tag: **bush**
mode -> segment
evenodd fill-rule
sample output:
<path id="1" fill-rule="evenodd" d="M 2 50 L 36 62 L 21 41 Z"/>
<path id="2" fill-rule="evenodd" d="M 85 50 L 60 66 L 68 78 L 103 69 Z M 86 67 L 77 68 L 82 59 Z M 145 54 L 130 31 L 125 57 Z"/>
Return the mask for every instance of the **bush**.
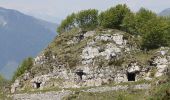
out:
<path id="1" fill-rule="evenodd" d="M 104 28 L 115 28 L 120 29 L 122 23 L 124 18 L 126 15 L 127 14 L 131 12 L 129 8 L 124 4 L 125 5 L 118 5 L 115 7 L 113 7 L 109 9 L 106 11 L 102 12 L 99 16 L 99 22 L 100 26 L 102 26 Z"/>
<path id="2" fill-rule="evenodd" d="M 21 76 L 26 70 L 28 71 L 32 68 L 33 64 L 33 58 L 29 57 L 25 59 L 18 68 L 16 72 L 15 72 L 12 80 L 14 81 L 17 77 Z"/>
<path id="3" fill-rule="evenodd" d="M 57 32 L 60 33 L 70 31 L 73 27 L 74 29 L 75 25 L 76 16 L 73 12 L 72 14 L 66 17 L 66 19 L 64 19 L 61 23 L 61 25 L 57 28 Z"/>
<path id="4" fill-rule="evenodd" d="M 126 14 L 126 15 L 122 23 L 122 27 L 124 31 L 125 29 L 125 31 L 130 33 L 134 35 L 141 35 L 145 33 L 144 30 L 146 29 L 141 28 L 147 25 L 146 24 L 148 23 L 148 21 L 152 20 L 152 19 L 157 17 L 157 15 L 151 11 L 143 8 L 141 8 L 136 14 L 134 13 L 130 13 Z M 144 27 L 146 28 L 148 27 Z"/>
<path id="5" fill-rule="evenodd" d="M 81 29 L 86 31 L 88 30 L 92 30 L 96 28 L 98 24 L 98 18 L 97 20 L 98 16 L 98 11 L 94 9 L 88 9 L 90 10 L 85 10 L 81 11 L 78 13 L 77 14 L 73 13 L 70 15 L 65 18 L 67 19 L 64 19 L 61 23 L 61 25 L 57 28 L 57 32 L 60 33 L 67 32 L 76 27 L 82 28 Z"/>
<path id="6" fill-rule="evenodd" d="M 135 27 L 136 29 L 135 24 L 135 14 L 133 13 L 128 13 L 124 18 L 122 24 L 123 25 L 121 25 L 123 30 L 132 34 L 134 34 L 136 32 Z"/>
<path id="7" fill-rule="evenodd" d="M 85 10 L 81 11 L 77 14 L 77 18 L 76 19 L 78 27 L 79 27 L 84 31 L 92 30 L 96 28 L 98 24 L 98 18 L 97 20 L 98 16 L 98 11 L 94 9 L 88 9 L 90 10 Z"/>
<path id="8" fill-rule="evenodd" d="M 167 46 L 168 41 L 166 37 L 167 37 L 168 32 L 167 30 L 169 27 L 168 23 L 163 19 L 158 17 L 159 18 L 154 18 L 150 20 L 142 27 L 141 26 L 141 31 L 143 34 L 142 47 L 145 48 L 150 49 L 154 49 L 158 48 L 162 46 Z"/>

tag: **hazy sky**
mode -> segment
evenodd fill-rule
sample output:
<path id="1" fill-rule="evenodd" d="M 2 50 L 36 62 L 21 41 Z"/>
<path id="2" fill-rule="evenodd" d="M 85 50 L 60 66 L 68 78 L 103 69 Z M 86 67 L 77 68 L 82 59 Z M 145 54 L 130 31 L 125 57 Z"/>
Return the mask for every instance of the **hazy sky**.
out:
<path id="1" fill-rule="evenodd" d="M 144 7 L 154 11 L 158 13 L 163 10 L 167 8 L 170 8 L 170 0 L 0 0 L 0 6 L 2 7 L 19 10 L 20 11 L 25 13 L 31 15 L 48 20 L 53 21 L 57 21 L 64 18 L 64 17 L 73 12 L 78 11 L 83 9 L 94 8 L 98 9 L 99 10 L 104 10 L 112 6 L 114 6 L 118 4 L 124 4 L 126 3 L 133 11 L 137 11 L 140 7 Z"/>

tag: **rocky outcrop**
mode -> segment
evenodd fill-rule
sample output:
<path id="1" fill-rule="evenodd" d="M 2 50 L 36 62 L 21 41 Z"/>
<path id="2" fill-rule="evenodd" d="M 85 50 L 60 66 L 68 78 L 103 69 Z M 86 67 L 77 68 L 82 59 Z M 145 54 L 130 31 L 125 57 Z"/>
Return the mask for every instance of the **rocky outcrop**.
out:
<path id="1" fill-rule="evenodd" d="M 21 87 L 20 82 L 19 80 L 14 80 L 16 81 L 12 84 L 11 89 L 11 93 L 14 93 L 17 89 Z"/>
<path id="2" fill-rule="evenodd" d="M 71 53 L 65 54 L 64 50 L 60 50 L 62 53 L 62 55 L 53 54 L 53 51 L 50 51 L 50 54 L 48 56 L 44 53 L 41 54 L 34 59 L 34 65 L 30 72 L 27 72 L 21 77 L 23 81 L 28 81 L 31 86 L 35 89 L 39 88 L 41 89 L 49 87 L 70 88 L 77 88 L 84 87 L 99 86 L 113 82 L 118 83 L 131 81 L 146 80 L 150 80 L 154 77 L 159 77 L 166 74 L 167 68 L 169 67 L 170 61 L 169 48 L 162 48 L 155 53 L 151 59 L 148 65 L 148 61 L 146 61 L 146 64 L 142 63 L 134 58 L 133 57 L 136 53 L 141 51 L 137 49 L 135 44 L 130 43 L 128 38 L 124 36 L 126 33 L 120 32 L 111 33 L 113 32 L 110 30 L 100 33 L 93 31 L 85 32 L 81 32 L 70 40 L 66 41 L 65 45 L 67 44 L 64 49 L 67 49 L 67 47 L 70 47 L 70 44 L 74 44 L 72 46 L 81 44 L 80 51 L 76 51 L 81 55 L 76 55 L 77 59 L 74 66 L 70 66 L 67 61 L 70 60 L 66 55 L 72 55 Z M 20 86 L 17 81 L 12 85 L 12 93 L 18 88 L 25 88 Z M 145 85 L 133 87 L 138 89 L 146 87 Z M 37 69 L 36 73 L 32 74 L 32 70 Z M 48 70 L 45 74 L 40 70 Z M 57 59 L 59 55 L 61 59 Z M 59 60 L 64 59 L 64 62 Z M 69 50 L 65 50 L 68 52 L 70 52 Z M 83 43 L 86 42 L 88 43 Z M 118 87 L 121 88 L 123 87 Z"/>

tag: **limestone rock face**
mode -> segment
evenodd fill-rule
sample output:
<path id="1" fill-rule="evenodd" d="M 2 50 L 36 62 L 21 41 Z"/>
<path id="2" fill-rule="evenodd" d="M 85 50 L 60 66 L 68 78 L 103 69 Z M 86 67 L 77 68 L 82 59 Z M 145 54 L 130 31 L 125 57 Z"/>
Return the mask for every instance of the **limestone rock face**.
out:
<path id="1" fill-rule="evenodd" d="M 41 65 L 45 63 L 47 59 L 46 58 L 44 55 L 45 54 L 42 54 L 40 55 L 35 58 L 34 59 L 34 65 L 38 64 L 42 64 Z"/>
<path id="2" fill-rule="evenodd" d="M 97 38 L 94 39 L 98 40 L 102 41 L 100 40 L 107 41 L 113 41 L 117 44 L 119 45 L 123 45 L 124 41 L 123 39 L 123 35 L 121 33 L 117 33 L 112 35 L 108 34 L 103 34 L 95 37 Z"/>
<path id="3" fill-rule="evenodd" d="M 155 75 L 155 77 L 158 77 L 164 75 L 166 72 L 167 67 L 168 69 L 168 62 L 167 58 L 163 57 L 164 58 L 160 57 L 158 57 L 155 59 L 155 63 L 156 65 L 157 71 Z"/>
<path id="4" fill-rule="evenodd" d="M 84 36 L 85 38 L 94 36 L 96 33 L 95 31 L 89 31 L 85 33 Z"/>
<path id="5" fill-rule="evenodd" d="M 133 73 L 141 71 L 140 70 L 139 64 L 138 66 L 136 61 L 135 63 L 130 63 L 128 69 L 127 68 L 128 73 Z"/>
<path id="6" fill-rule="evenodd" d="M 16 81 L 12 84 L 11 89 L 11 93 L 14 93 L 20 86 L 20 81 L 18 80 L 14 80 Z"/>
<path id="7" fill-rule="evenodd" d="M 50 87 L 69 88 L 78 88 L 83 87 L 100 86 L 112 82 L 119 83 L 123 82 L 143 80 L 143 79 L 148 80 L 152 80 L 153 77 L 157 77 L 161 76 L 165 74 L 170 63 L 170 55 L 168 55 L 169 49 L 162 48 L 154 53 L 149 66 L 148 62 L 150 61 L 146 61 L 146 64 L 135 58 L 140 51 L 140 50 L 136 48 L 136 44 L 130 43 L 127 35 L 125 38 L 125 33 L 117 32 L 111 32 L 114 30 L 105 30 L 107 31 L 96 32 L 98 31 L 78 32 L 81 34 L 76 34 L 76 36 L 71 36 L 72 39 L 63 42 L 64 49 L 57 48 L 53 49 L 50 49 L 50 54 L 48 56 L 43 53 L 38 56 L 34 59 L 34 65 L 30 72 L 25 72 L 20 79 L 24 81 L 16 81 L 12 86 L 11 92 L 15 92 L 19 88 L 21 82 L 26 81 L 35 89 L 39 88 L 41 89 Z M 70 49 L 70 46 L 75 46 L 76 50 L 76 55 L 73 55 Z M 72 60 L 72 56 L 73 57 L 77 56 L 75 64 L 70 64 Z M 144 85 L 134 87 L 137 89 L 145 88 L 145 85 Z M 59 54 L 55 52 L 55 50 L 59 50 Z M 152 78 L 151 76 L 155 70 L 155 72 Z M 37 72 L 33 73 L 35 68 Z M 132 42 L 134 37 L 131 38 Z M 21 87 L 22 88 L 25 86 Z M 120 88 L 122 87 L 117 87 Z M 116 89 L 118 88 L 113 88 Z"/>
<path id="8" fill-rule="evenodd" d="M 25 72 L 27 73 L 24 73 L 23 79 L 25 80 L 29 80 L 30 78 L 30 72 Z"/>
<path id="9" fill-rule="evenodd" d="M 167 48 L 161 47 L 159 51 L 157 51 L 157 55 L 153 60 L 153 64 L 155 65 L 156 69 L 155 77 L 159 77 L 166 74 L 167 72 L 167 70 L 169 66 L 170 62 L 169 55 L 167 54 L 169 50 L 169 48 Z"/>
<path id="10" fill-rule="evenodd" d="M 88 43 L 86 47 L 83 49 L 82 54 L 81 56 L 83 61 L 82 60 L 82 64 L 89 64 L 95 62 L 92 60 L 96 57 L 102 56 L 105 57 L 106 60 L 110 60 L 111 58 L 115 58 L 124 52 L 123 50 L 126 49 L 124 50 L 128 51 L 128 48 L 126 46 L 126 40 L 123 40 L 123 35 L 116 33 L 118 34 L 109 35 L 111 34 L 102 34 L 95 37 L 95 39 Z M 101 47 L 96 47 L 96 43 L 99 41 L 111 41 L 111 43 L 107 43 L 103 48 Z"/>
<path id="11" fill-rule="evenodd" d="M 43 76 L 38 76 L 34 78 L 30 81 L 32 84 L 33 88 L 43 88 L 44 87 L 46 82 L 49 80 L 51 76 L 49 75 L 41 75 Z"/>
<path id="12" fill-rule="evenodd" d="M 115 77 L 114 81 L 118 83 L 125 82 L 129 81 L 127 79 L 127 78 L 126 74 L 122 72 L 123 73 L 117 73 Z"/>
<path id="13" fill-rule="evenodd" d="M 86 47 L 82 52 L 82 59 L 85 60 L 81 63 L 86 64 L 87 64 L 91 63 L 94 57 L 99 56 L 99 50 L 96 48 L 90 47 Z"/>

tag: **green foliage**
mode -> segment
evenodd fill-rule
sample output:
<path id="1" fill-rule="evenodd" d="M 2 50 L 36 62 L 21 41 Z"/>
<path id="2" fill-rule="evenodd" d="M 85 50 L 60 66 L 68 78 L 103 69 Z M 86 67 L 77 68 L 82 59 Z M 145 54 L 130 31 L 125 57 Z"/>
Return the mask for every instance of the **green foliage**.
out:
<path id="1" fill-rule="evenodd" d="M 132 34 L 136 34 L 136 30 L 135 23 L 136 25 L 135 20 L 135 14 L 133 13 L 129 13 L 124 17 L 121 27 L 122 25 L 123 31 L 124 29 L 127 33 L 128 32 Z"/>
<path id="2" fill-rule="evenodd" d="M 150 20 L 158 18 L 157 17 L 157 15 L 153 12 L 144 8 L 141 8 L 136 14 L 134 21 L 135 21 L 135 29 L 137 30 L 135 30 L 137 34 L 145 34 L 145 29 L 146 27 L 146 29 L 150 29 L 149 28 L 144 26 L 148 26 L 146 25 Z M 144 27 L 145 27 L 144 29 L 143 27 Z"/>
<path id="3" fill-rule="evenodd" d="M 16 72 L 14 74 L 13 79 L 14 81 L 17 77 L 21 76 L 27 69 L 27 71 L 31 69 L 33 65 L 33 59 L 30 57 L 28 57 L 28 58 L 24 60 L 18 68 Z"/>
<path id="4" fill-rule="evenodd" d="M 143 8 L 141 8 L 136 14 L 134 13 L 128 13 L 125 17 L 122 23 L 122 28 L 126 31 L 132 34 L 139 35 L 146 33 L 142 31 L 144 30 L 143 28 L 148 22 L 149 21 L 154 18 L 157 18 L 157 15 L 151 11 Z"/>
<path id="5" fill-rule="evenodd" d="M 98 18 L 97 20 L 98 16 L 98 11 L 94 9 L 88 9 L 90 10 L 85 10 L 81 11 L 77 14 L 77 18 L 76 19 L 78 27 L 79 27 L 83 30 L 87 31 L 88 30 L 92 30 L 96 28 L 98 24 Z"/>
<path id="6" fill-rule="evenodd" d="M 76 27 L 78 27 L 82 29 L 83 30 L 91 30 L 96 28 L 98 24 L 98 18 L 97 20 L 98 16 L 98 11 L 94 9 L 88 9 L 90 10 L 86 10 L 80 11 L 81 12 L 74 14 L 76 13 L 73 13 L 70 15 L 65 18 L 67 19 L 64 19 L 61 23 L 61 25 L 57 28 L 57 32 L 60 33 L 67 32 Z"/>
<path id="7" fill-rule="evenodd" d="M 67 31 L 69 31 L 73 28 L 75 27 L 75 22 L 76 16 L 73 12 L 71 15 L 67 16 L 67 18 L 62 21 L 60 26 L 57 28 L 57 32 L 60 33 Z"/>
<path id="8" fill-rule="evenodd" d="M 0 89 L 1 91 L 4 85 L 5 85 L 6 81 L 2 75 L 0 75 Z"/>
<path id="9" fill-rule="evenodd" d="M 121 5 L 117 5 L 116 7 L 113 7 L 109 9 L 106 11 L 102 12 L 99 16 L 99 24 L 104 28 L 115 28 L 120 29 L 121 25 L 123 21 L 123 20 L 128 13 L 130 13 L 130 9 L 124 4 L 124 5 L 119 4 Z"/>
<path id="10" fill-rule="evenodd" d="M 142 44 L 143 48 L 152 49 L 158 48 L 162 46 L 166 46 L 169 44 L 167 44 L 168 42 L 167 37 L 168 31 L 167 31 L 169 27 L 168 23 L 163 19 L 158 17 L 159 18 L 154 18 L 150 20 L 142 27 L 141 28 L 141 33 L 143 33 L 143 40 Z"/>
<path id="11" fill-rule="evenodd" d="M 168 46 L 170 46 L 170 29 L 169 27 L 168 32 L 166 38 Z M 169 17 L 165 18 L 165 19 L 169 26 L 170 24 L 170 17 Z"/>
<path id="12" fill-rule="evenodd" d="M 159 17 L 156 14 L 149 10 L 142 8 L 135 14 L 133 13 L 128 13 L 125 17 L 123 21 L 122 26 L 123 30 L 124 30 L 132 34 L 137 35 L 141 35 L 142 37 L 142 44 L 141 42 L 142 47 L 149 50 L 150 49 L 154 49 L 158 48 L 162 46 L 168 46 L 166 45 L 170 44 L 170 30 L 168 33 L 168 31 L 170 27 L 169 25 L 170 21 L 167 21 L 167 19 Z"/>
<path id="13" fill-rule="evenodd" d="M 166 83 L 165 83 L 153 88 L 151 91 L 151 96 L 148 98 L 151 100 L 170 100 L 170 81 Z"/>

